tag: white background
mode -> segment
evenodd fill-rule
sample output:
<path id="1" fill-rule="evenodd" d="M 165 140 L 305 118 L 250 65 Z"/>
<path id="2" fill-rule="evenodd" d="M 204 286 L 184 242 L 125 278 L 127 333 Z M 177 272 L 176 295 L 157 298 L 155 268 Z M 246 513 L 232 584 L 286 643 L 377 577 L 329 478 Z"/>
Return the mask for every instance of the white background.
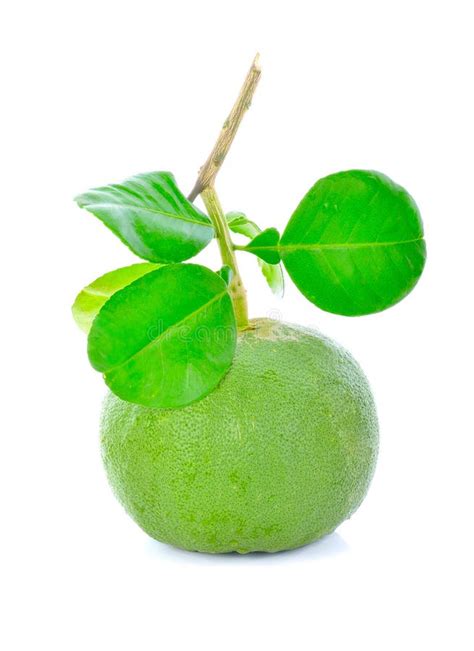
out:
<path id="1" fill-rule="evenodd" d="M 3 3 L 0 40 L 2 68 L 1 107 L 2 421 L 0 465 L 2 619 L 0 644 L 5 651 L 294 649 L 357 650 L 473 649 L 472 611 L 473 569 L 473 315 L 473 34 L 472 1 L 277 1 L 30 1 L 17 0 Z M 429 258 L 421 282 L 404 302 L 382 314 L 354 319 L 325 314 L 306 301 L 288 282 L 284 301 L 274 299 L 258 275 L 255 259 L 241 255 L 253 315 L 271 315 L 314 326 L 346 346 L 362 364 L 375 392 L 381 427 L 380 459 L 369 495 L 356 515 L 325 540 L 297 551 L 282 554 L 214 557 L 179 551 L 148 539 L 124 513 L 107 486 L 98 448 L 98 417 L 105 386 L 87 362 L 84 337 L 73 324 L 69 308 L 77 290 L 104 272 L 134 261 L 133 256 L 101 223 L 73 204 L 72 196 L 89 188 L 153 169 L 170 169 L 185 192 L 191 188 L 257 50 L 261 51 L 263 74 L 257 94 L 217 183 L 225 210 L 243 210 L 263 226 L 283 227 L 302 196 L 318 177 L 352 167 L 380 169 L 413 193 L 424 216 Z M 219 261 L 213 246 L 198 258 L 217 268 Z"/>

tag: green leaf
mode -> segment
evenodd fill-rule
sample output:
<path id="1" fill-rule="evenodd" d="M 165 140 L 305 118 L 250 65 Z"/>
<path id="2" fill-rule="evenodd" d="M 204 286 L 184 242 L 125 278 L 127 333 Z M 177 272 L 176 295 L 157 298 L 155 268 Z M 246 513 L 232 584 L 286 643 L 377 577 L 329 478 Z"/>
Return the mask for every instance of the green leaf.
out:
<path id="1" fill-rule="evenodd" d="M 274 228 L 269 228 L 256 235 L 249 244 L 244 247 L 236 247 L 238 248 L 252 253 L 266 262 L 270 264 L 278 264 L 281 259 L 278 248 L 278 244 L 280 237 L 278 230 Z"/>
<path id="2" fill-rule="evenodd" d="M 231 268 L 227 265 L 225 265 L 216 273 L 223 279 L 227 286 L 229 286 L 231 282 L 233 276 L 233 272 Z"/>
<path id="3" fill-rule="evenodd" d="M 282 298 L 284 294 L 284 278 L 281 264 L 273 265 L 267 263 L 260 259 L 257 259 L 262 272 L 267 282 L 273 293 L 280 298 Z"/>
<path id="4" fill-rule="evenodd" d="M 262 231 L 255 223 L 250 220 L 242 212 L 229 212 L 226 216 L 230 229 L 234 232 L 252 239 L 256 237 Z M 274 294 L 281 298 L 284 293 L 284 278 L 282 268 L 280 264 L 270 264 L 259 258 L 258 262 L 262 272 L 269 286 Z"/>
<path id="5" fill-rule="evenodd" d="M 253 222 L 247 218 L 245 214 L 240 212 L 230 212 L 225 215 L 230 229 L 234 232 L 252 239 L 261 233 L 261 229 Z"/>
<path id="6" fill-rule="evenodd" d="M 116 293 L 107 301 L 93 322 L 88 339 L 89 358 L 93 367 L 104 374 L 105 381 L 114 393 L 124 400 L 151 407 L 170 408 L 181 407 L 204 397 L 214 389 L 230 367 L 236 347 L 236 324 L 231 300 L 225 283 L 217 274 L 202 266 L 191 264 L 185 265 L 176 264 L 165 266 L 142 277 Z"/>
<path id="7" fill-rule="evenodd" d="M 290 220 L 278 246 L 285 266 L 296 285 L 309 300 L 326 311 L 351 316 L 368 314 L 384 310 L 401 300 L 413 289 L 421 274 L 425 263 L 426 251 L 420 214 L 412 197 L 402 188 L 381 173 L 371 171 L 353 170 L 333 174 L 318 181 L 302 200 Z"/>
<path id="8" fill-rule="evenodd" d="M 99 311 L 108 299 L 117 291 L 121 289 L 140 277 L 159 268 L 161 265 L 149 263 L 138 263 L 109 272 L 98 278 L 87 286 L 78 294 L 72 307 L 73 316 L 77 324 L 85 333 L 89 332 L 93 321 Z"/>
<path id="9" fill-rule="evenodd" d="M 78 205 L 95 215 L 111 230 L 136 254 L 140 257 L 153 262 L 178 262 L 189 259 L 201 251 L 212 240 L 214 231 L 209 218 L 188 201 L 178 188 L 172 174 L 168 172 L 152 172 L 132 177 L 120 184 L 95 188 L 75 198 Z"/>

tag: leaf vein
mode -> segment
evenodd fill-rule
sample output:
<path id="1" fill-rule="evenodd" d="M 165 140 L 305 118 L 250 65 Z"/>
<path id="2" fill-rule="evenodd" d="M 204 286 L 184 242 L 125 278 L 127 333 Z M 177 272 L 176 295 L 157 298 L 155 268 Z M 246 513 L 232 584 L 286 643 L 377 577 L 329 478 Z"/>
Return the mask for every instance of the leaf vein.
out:
<path id="1" fill-rule="evenodd" d="M 107 374 L 117 370 L 121 367 L 127 364 L 146 349 L 155 344 L 166 335 L 168 336 L 170 332 L 174 330 L 217 301 L 223 298 L 227 294 L 227 290 L 215 295 L 212 299 L 202 305 L 197 309 L 187 315 L 178 321 L 172 324 L 160 334 L 134 353 L 129 356 L 126 360 L 107 369 L 104 373 Z"/>
<path id="2" fill-rule="evenodd" d="M 299 250 L 319 250 L 350 249 L 354 249 L 378 247 L 390 247 L 402 245 L 412 244 L 423 240 L 425 238 L 421 237 L 415 239 L 399 241 L 377 242 L 378 241 L 372 242 L 348 243 L 350 242 L 342 243 L 322 244 L 318 243 L 306 244 L 280 244 L 276 246 L 259 246 L 258 249 L 268 249 L 284 251 Z"/>
<path id="3" fill-rule="evenodd" d="M 176 219 L 179 219 L 186 222 L 212 229 L 212 225 L 209 223 L 195 219 L 191 219 L 179 214 L 175 214 L 164 211 L 165 210 L 156 209 L 146 206 L 142 206 L 134 204 L 116 203 L 101 203 L 82 204 L 82 207 L 91 212 L 104 208 L 125 209 L 139 210 L 144 212 L 148 212 L 153 214 L 157 214 Z"/>

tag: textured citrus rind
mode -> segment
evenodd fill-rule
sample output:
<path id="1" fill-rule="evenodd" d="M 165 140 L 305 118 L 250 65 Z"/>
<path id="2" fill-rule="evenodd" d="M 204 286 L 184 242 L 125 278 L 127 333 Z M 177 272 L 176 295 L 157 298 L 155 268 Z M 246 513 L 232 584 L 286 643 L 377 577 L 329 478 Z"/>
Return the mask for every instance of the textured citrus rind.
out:
<path id="1" fill-rule="evenodd" d="M 181 409 L 171 410 L 149 408 L 125 402 L 111 393 L 106 397 L 102 414 L 101 439 L 103 458 L 109 480 L 118 498 L 132 518 L 153 538 L 185 549 L 216 553 L 225 552 L 277 551 L 301 546 L 328 534 L 357 509 L 365 495 L 375 468 L 378 444 L 378 427 L 373 399 L 366 379 L 357 363 L 344 349 L 315 331 L 266 319 L 251 322 L 251 328 L 240 334 L 233 366 L 214 392 L 201 401 Z"/>

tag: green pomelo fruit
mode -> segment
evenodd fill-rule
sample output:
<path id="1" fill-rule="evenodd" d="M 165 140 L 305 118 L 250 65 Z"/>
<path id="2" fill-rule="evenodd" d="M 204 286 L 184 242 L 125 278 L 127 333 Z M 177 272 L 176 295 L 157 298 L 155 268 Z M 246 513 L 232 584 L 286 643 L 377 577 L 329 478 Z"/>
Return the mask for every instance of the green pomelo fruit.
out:
<path id="1" fill-rule="evenodd" d="M 373 399 L 366 379 L 358 365 L 348 353 L 329 339 L 312 330 L 260 318 L 239 335 L 235 359 L 231 369 L 217 388 L 203 400 L 177 410 L 149 408 L 126 402 L 109 393 L 103 411 L 101 434 L 103 457 L 109 480 L 120 502 L 144 531 L 157 540 L 189 550 L 218 553 L 223 552 L 279 551 L 304 545 L 331 532 L 357 509 L 365 495 L 375 467 L 378 444 L 378 426 Z"/>

